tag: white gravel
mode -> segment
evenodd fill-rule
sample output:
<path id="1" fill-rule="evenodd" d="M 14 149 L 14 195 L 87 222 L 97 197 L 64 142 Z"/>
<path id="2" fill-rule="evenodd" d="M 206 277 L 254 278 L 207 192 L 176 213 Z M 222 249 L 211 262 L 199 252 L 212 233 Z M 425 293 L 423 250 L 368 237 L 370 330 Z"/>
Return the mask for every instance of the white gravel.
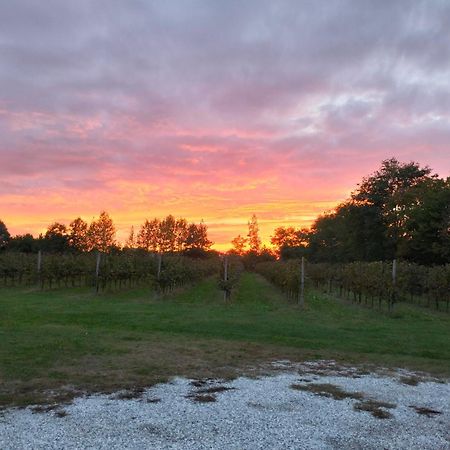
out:
<path id="1" fill-rule="evenodd" d="M 198 403 L 192 397 L 199 388 L 192 385 L 190 380 L 178 378 L 167 384 L 161 384 L 147 390 L 140 399 L 120 400 L 113 396 L 97 395 L 76 399 L 73 403 L 45 413 L 34 413 L 31 408 L 6 410 L 0 413 L 0 449 L 180 449 L 184 450 L 197 449 L 378 449 L 450 449 L 450 384 L 431 381 L 420 382 L 417 386 L 411 386 L 400 382 L 401 372 L 388 375 L 355 375 L 355 370 L 328 371 L 328 375 L 317 375 L 314 362 L 301 367 L 278 364 L 284 371 L 273 376 L 265 376 L 257 379 L 239 378 L 231 382 L 209 381 L 205 387 L 226 386 L 234 389 L 214 394 L 216 402 Z M 357 411 L 352 407 L 359 401 L 349 398 L 338 400 L 291 388 L 291 384 L 310 385 L 313 383 L 330 383 L 350 392 L 363 392 L 367 398 L 393 403 L 397 406 L 390 410 L 391 418 L 379 419 L 364 411 Z M 429 417 L 418 413 L 412 406 L 428 408 L 440 412 Z M 68 415 L 58 417 L 63 410 Z"/>

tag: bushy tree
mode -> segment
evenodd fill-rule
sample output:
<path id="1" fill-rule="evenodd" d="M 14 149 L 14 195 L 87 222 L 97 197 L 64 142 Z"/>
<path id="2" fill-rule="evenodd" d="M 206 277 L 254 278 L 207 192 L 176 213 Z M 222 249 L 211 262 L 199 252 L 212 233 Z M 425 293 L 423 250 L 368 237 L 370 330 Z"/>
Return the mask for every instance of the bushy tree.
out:
<path id="1" fill-rule="evenodd" d="M 450 261 L 449 212 L 450 206 L 449 181 L 440 179 L 427 167 L 423 168 L 416 162 L 404 164 L 393 158 L 382 162 L 381 168 L 370 176 L 365 178 L 348 200 L 337 207 L 333 212 L 322 215 L 313 223 L 308 240 L 307 252 L 311 260 L 319 261 L 338 262 L 389 260 L 399 257 L 426 264 L 446 263 Z"/>
<path id="2" fill-rule="evenodd" d="M 89 234 L 88 233 L 89 227 L 88 223 L 79 217 L 72 221 L 69 225 L 68 232 L 68 240 L 70 247 L 78 251 L 82 252 L 86 252 L 90 250 Z"/>
<path id="3" fill-rule="evenodd" d="M 151 221 L 146 219 L 144 223 L 141 227 L 138 233 L 137 238 L 137 247 L 152 252 L 159 252 L 159 237 L 160 221 L 156 218 Z"/>
<path id="4" fill-rule="evenodd" d="M 207 228 L 203 221 L 199 224 L 192 223 L 188 225 L 185 246 L 186 250 L 190 250 L 194 249 L 206 251 L 209 250 L 213 243 L 208 239 Z"/>
<path id="5" fill-rule="evenodd" d="M 159 228 L 159 248 L 161 252 L 175 252 L 177 245 L 177 222 L 174 216 L 170 215 L 161 221 Z"/>
<path id="6" fill-rule="evenodd" d="M 304 250 L 308 244 L 309 230 L 304 228 L 299 230 L 292 227 L 279 227 L 275 229 L 274 233 L 271 237 L 271 242 L 277 255 L 278 255 L 285 259 L 288 258 L 302 256 L 306 253 Z"/>
<path id="7" fill-rule="evenodd" d="M 244 237 L 239 234 L 239 235 L 232 240 L 231 243 L 233 247 L 232 252 L 238 255 L 242 255 L 245 253 L 248 240 Z"/>
<path id="8" fill-rule="evenodd" d="M 102 211 L 98 219 L 93 221 L 90 225 L 88 231 L 89 240 L 90 244 L 90 248 L 97 250 L 101 252 L 107 252 L 115 246 L 115 236 L 116 232 L 115 227 L 112 220 L 106 211 Z"/>
<path id="9" fill-rule="evenodd" d="M 41 246 L 42 250 L 49 252 L 56 253 L 62 253 L 68 251 L 69 247 L 69 239 L 67 227 L 63 223 L 55 222 L 48 226 L 47 230 L 41 241 Z"/>
<path id="10" fill-rule="evenodd" d="M 400 257 L 423 264 L 442 264 L 450 262 L 450 177 L 446 180 L 433 178 L 413 188 L 409 192 L 410 197 L 405 215 L 402 238 L 398 251 Z"/>

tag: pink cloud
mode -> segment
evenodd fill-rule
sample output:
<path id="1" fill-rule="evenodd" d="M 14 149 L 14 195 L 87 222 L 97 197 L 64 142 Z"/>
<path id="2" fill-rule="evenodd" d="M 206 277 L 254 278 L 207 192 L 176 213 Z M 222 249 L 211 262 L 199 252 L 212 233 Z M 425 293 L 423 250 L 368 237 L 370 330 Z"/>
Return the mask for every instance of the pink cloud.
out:
<path id="1" fill-rule="evenodd" d="M 194 220 L 206 219 L 215 241 L 224 246 L 235 234 L 244 232 L 249 215 L 257 213 L 265 240 L 277 224 L 307 226 L 316 215 L 345 199 L 363 176 L 375 170 L 383 159 L 394 156 L 404 161 L 415 160 L 436 170 L 442 176 L 450 176 L 450 81 L 450 52 L 445 32 L 450 19 L 450 6 L 436 3 L 424 9 L 417 5 L 376 5 L 353 1 L 343 5 L 311 3 L 307 15 L 297 2 L 250 1 L 239 5 L 230 2 L 205 5 L 200 12 L 191 1 L 164 3 L 110 3 L 106 9 L 101 3 L 53 2 L 38 6 L 19 0 L 6 5 L 0 19 L 0 49 L 3 55 L 0 73 L 0 216 L 14 232 L 37 232 L 54 220 L 68 221 L 81 214 L 88 218 L 107 208 L 116 220 L 122 236 L 131 224 L 138 225 L 147 217 L 175 214 Z"/>

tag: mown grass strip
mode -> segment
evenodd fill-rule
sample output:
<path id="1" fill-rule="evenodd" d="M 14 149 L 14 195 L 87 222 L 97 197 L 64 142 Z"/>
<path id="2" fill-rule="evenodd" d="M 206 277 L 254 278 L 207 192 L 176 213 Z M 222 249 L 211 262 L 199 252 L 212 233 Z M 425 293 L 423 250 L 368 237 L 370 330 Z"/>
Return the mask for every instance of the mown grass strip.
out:
<path id="1" fill-rule="evenodd" d="M 430 311 L 419 314 L 415 308 L 402 307 L 394 317 L 378 312 L 340 303 L 314 293 L 307 297 L 304 311 L 288 303 L 276 289 L 257 274 L 244 273 L 230 303 L 226 305 L 214 279 L 206 280 L 168 296 L 159 296 L 145 288 L 94 296 L 89 290 L 79 289 L 44 292 L 27 289 L 0 289 L 0 402 L 11 403 L 16 398 L 24 398 L 35 390 L 70 385 L 91 389 L 131 388 L 136 385 L 149 384 L 174 375 L 213 375 L 260 361 L 287 357 L 293 359 L 333 358 L 352 363 L 366 362 L 426 370 L 439 374 L 450 374 L 450 317 Z"/>

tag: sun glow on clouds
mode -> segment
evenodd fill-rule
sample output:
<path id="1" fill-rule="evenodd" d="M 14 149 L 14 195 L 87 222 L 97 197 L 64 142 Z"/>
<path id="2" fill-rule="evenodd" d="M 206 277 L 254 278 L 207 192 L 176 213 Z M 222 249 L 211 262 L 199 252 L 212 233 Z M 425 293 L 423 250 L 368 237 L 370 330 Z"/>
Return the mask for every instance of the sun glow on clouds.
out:
<path id="1" fill-rule="evenodd" d="M 105 208 L 113 217 L 123 241 L 131 225 L 139 226 L 145 219 L 173 214 L 194 221 L 205 220 L 217 249 L 225 249 L 236 234 L 245 234 L 248 218 L 256 212 L 265 243 L 276 225 L 307 226 L 319 214 L 345 199 L 363 176 L 378 168 L 381 160 L 393 156 L 405 161 L 416 160 L 433 168 L 442 176 L 450 175 L 450 48 L 446 30 L 450 19 L 450 4 L 407 5 L 394 3 L 381 6 L 358 1 L 313 3 L 301 6 L 295 1 L 259 1 L 214 3 L 190 1 L 151 4 L 144 2 L 68 2 L 51 1 L 39 5 L 20 0 L 4 5 L 0 21 L 0 216 L 12 233 L 41 233 L 52 220 L 67 222 L 80 215 L 88 221 Z"/>

